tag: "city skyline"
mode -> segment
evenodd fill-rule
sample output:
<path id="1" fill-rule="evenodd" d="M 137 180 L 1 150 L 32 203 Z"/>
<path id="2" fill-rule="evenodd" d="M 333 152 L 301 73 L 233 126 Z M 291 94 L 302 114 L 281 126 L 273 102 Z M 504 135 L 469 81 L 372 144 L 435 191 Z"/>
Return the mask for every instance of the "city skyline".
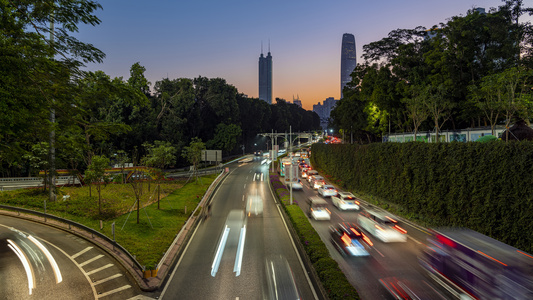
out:
<path id="1" fill-rule="evenodd" d="M 352 33 L 356 38 L 357 64 L 361 63 L 362 46 L 386 37 L 393 30 L 400 28 L 430 27 L 442 23 L 453 16 L 466 15 L 467 10 L 477 7 L 484 7 L 488 12 L 490 8 L 502 5 L 500 0 L 452 0 L 445 2 L 415 0 L 374 2 L 370 3 L 342 0 L 333 3 L 311 0 L 304 2 L 299 0 L 289 1 L 271 0 L 268 5 L 243 0 L 178 2 L 157 0 L 148 3 L 135 0 L 101 1 L 103 8 L 95 13 L 102 23 L 94 27 L 83 25 L 75 36 L 83 42 L 90 43 L 104 52 L 107 56 L 102 64 L 89 64 L 86 69 L 92 71 L 101 70 L 110 76 L 128 78 L 130 68 L 136 61 L 146 68 L 145 76 L 152 84 L 164 78 L 195 78 L 199 76 L 211 78 L 220 77 L 250 97 L 258 98 L 258 65 L 257 60 L 261 41 L 269 40 L 275 57 L 275 66 L 273 74 L 272 99 L 279 98 L 289 100 L 298 93 L 304 109 L 311 110 L 313 105 L 330 97 L 340 100 L 340 81 L 341 41 L 343 33 Z"/>

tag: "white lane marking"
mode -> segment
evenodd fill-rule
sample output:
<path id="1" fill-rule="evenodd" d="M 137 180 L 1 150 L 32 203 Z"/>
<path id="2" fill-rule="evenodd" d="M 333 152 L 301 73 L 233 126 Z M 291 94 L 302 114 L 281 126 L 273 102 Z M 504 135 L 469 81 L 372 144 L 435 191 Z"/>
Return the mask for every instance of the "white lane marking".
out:
<path id="1" fill-rule="evenodd" d="M 246 189 L 246 184 L 244 184 L 244 189 Z"/>
<path id="2" fill-rule="evenodd" d="M 130 285 L 126 285 L 119 288 L 103 293 L 98 295 L 98 298 L 104 297 L 115 293 L 118 292 L 131 288 L 131 286 Z"/>
<path id="3" fill-rule="evenodd" d="M 211 274 L 214 278 L 217 272 L 224 249 L 229 233 L 230 229 L 226 225 L 222 238 L 218 246 L 218 248 L 213 261 L 211 273 Z"/>
<path id="4" fill-rule="evenodd" d="M 374 247 L 374 250 L 379 253 L 382 257 L 386 257 L 378 250 L 376 250 L 378 249 Z"/>
<path id="5" fill-rule="evenodd" d="M 282 215 L 280 208 L 280 207 L 276 202 L 276 207 L 280 216 L 280 217 L 283 222 L 290 240 L 292 244 L 294 250 L 297 256 L 300 263 L 300 265 L 305 276 L 308 282 L 309 287 L 314 295 L 314 299 L 319 299 L 317 295 L 313 285 L 305 268 L 303 262 L 294 242 L 288 228 L 286 223 Z M 275 199 L 275 197 L 271 188 L 271 186 L 269 183 L 269 188 L 271 192 L 272 198 Z"/>
<path id="6" fill-rule="evenodd" d="M 55 260 L 48 250 L 37 239 L 32 236 L 28 236 L 28 240 L 29 239 L 44 253 L 48 260 L 54 272 L 55 277 L 56 279 L 56 283 L 58 283 L 62 282 L 62 276 L 56 261 Z"/>
<path id="7" fill-rule="evenodd" d="M 94 247 L 88 247 L 83 250 L 77 253 L 70 257 L 73 259 L 74 259 L 79 256 L 93 248 Z"/>
<path id="8" fill-rule="evenodd" d="M 261 173 L 261 181 L 264 181 L 264 175 L 263 177 L 264 173 Z"/>
<path id="9" fill-rule="evenodd" d="M 243 255 L 244 247 L 246 232 L 246 226 L 244 225 L 240 232 L 239 242 L 237 250 L 236 259 L 234 266 L 234 272 L 236 272 L 236 276 L 239 276 L 240 274 L 242 263 L 242 259 Z"/>
<path id="10" fill-rule="evenodd" d="M 114 275 L 109 277 L 93 282 L 93 285 L 97 285 L 108 281 L 119 277 L 124 276 L 121 274 L 116 274 Z"/>
<path id="11" fill-rule="evenodd" d="M 89 272 L 87 272 L 87 275 L 91 275 L 100 271 L 108 268 L 113 266 L 113 264 L 108 264 L 106 265 L 101 267 L 97 269 L 93 270 Z"/>
<path id="12" fill-rule="evenodd" d="M 412 236 L 407 235 L 408 238 L 415 242 L 419 245 L 422 245 L 422 243 L 411 237 Z"/>
<path id="13" fill-rule="evenodd" d="M 242 201 L 246 200 L 245 199 L 245 195 L 243 193 Z"/>
<path id="14" fill-rule="evenodd" d="M 103 257 L 105 255 L 99 255 L 95 257 L 93 257 L 93 258 L 86 261 L 78 265 L 81 267 L 82 267 L 90 263 Z"/>

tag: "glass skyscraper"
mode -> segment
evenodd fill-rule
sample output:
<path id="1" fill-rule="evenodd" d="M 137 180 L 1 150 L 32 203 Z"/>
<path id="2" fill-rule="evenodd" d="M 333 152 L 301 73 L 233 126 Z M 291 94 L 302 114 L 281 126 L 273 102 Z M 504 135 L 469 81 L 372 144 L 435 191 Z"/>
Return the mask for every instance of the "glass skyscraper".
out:
<path id="1" fill-rule="evenodd" d="M 342 38 L 341 61 L 341 98 L 343 98 L 343 90 L 347 83 L 351 81 L 351 74 L 356 66 L 356 57 L 355 38 L 353 34 L 345 33 Z"/>
<path id="2" fill-rule="evenodd" d="M 272 57 L 270 51 L 269 51 L 266 57 L 264 57 L 262 51 L 259 60 L 259 99 L 263 100 L 272 105 Z"/>

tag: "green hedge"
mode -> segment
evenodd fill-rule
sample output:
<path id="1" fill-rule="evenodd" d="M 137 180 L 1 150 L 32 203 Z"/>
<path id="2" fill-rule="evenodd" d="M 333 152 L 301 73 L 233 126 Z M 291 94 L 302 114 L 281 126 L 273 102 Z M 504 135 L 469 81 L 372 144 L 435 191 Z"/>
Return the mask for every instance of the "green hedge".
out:
<path id="1" fill-rule="evenodd" d="M 456 226 L 467 227 L 490 236 L 515 247 L 532 253 L 533 237 L 532 233 L 533 224 L 533 142 L 449 143 L 377 143 L 363 146 L 353 145 L 335 145 L 313 144 L 311 162 L 317 168 L 334 177 L 342 179 L 341 185 L 345 188 L 381 198 L 398 208 L 403 214 L 427 221 L 429 226 Z"/>
<path id="2" fill-rule="evenodd" d="M 288 192 L 286 188 L 281 182 L 277 174 L 270 173 L 270 181 L 276 192 L 277 196 L 288 215 L 309 258 L 315 269 L 320 280 L 328 295 L 329 299 L 360 299 L 357 292 L 340 269 L 337 262 L 331 258 L 328 249 L 310 223 L 308 218 L 297 204 L 289 205 Z"/>

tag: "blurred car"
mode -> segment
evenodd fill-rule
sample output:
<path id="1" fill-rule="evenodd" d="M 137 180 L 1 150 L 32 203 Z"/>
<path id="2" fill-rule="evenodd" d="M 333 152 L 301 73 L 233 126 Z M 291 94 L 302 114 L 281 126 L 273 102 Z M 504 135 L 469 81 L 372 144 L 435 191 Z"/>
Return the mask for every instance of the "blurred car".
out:
<path id="1" fill-rule="evenodd" d="M 394 299 L 418 299 L 422 300 L 441 299 L 446 299 L 446 297 L 439 292 L 433 287 L 424 281 L 407 279 L 408 278 L 389 277 L 384 278 L 380 278 L 379 281 L 382 286 L 387 290 Z M 464 299 L 471 299 L 469 297 Z"/>
<path id="2" fill-rule="evenodd" d="M 312 185 L 313 189 L 318 190 L 318 189 L 326 184 L 325 180 L 321 177 L 320 178 L 316 178 L 312 181 Z"/>
<path id="3" fill-rule="evenodd" d="M 292 189 L 297 190 L 303 190 L 303 185 L 300 179 L 296 180 L 298 181 L 292 182 L 288 182 L 286 181 L 287 186 L 290 187 L 292 186 Z"/>
<path id="4" fill-rule="evenodd" d="M 360 227 L 365 230 L 372 235 L 377 238 L 384 242 L 406 242 L 407 238 L 407 231 L 397 225 L 397 221 L 393 218 L 389 216 L 386 212 L 379 211 L 374 209 L 368 209 L 366 210 L 362 210 L 359 214 L 357 221 Z"/>
<path id="5" fill-rule="evenodd" d="M 265 266 L 267 286 L 267 290 L 264 296 L 265 299 L 296 299 L 301 299 L 299 295 L 295 280 L 294 279 L 293 273 L 287 260 L 281 255 L 271 255 L 266 258 L 265 262 Z"/>
<path id="6" fill-rule="evenodd" d="M 318 194 L 322 196 L 323 197 L 329 197 L 337 195 L 337 191 L 335 187 L 332 185 L 322 185 L 322 186 L 318 188 Z"/>
<path id="7" fill-rule="evenodd" d="M 312 170 L 308 170 L 307 173 L 307 179 L 310 184 L 311 182 L 311 180 L 313 176 L 318 175 L 318 171 L 311 169 Z"/>
<path id="8" fill-rule="evenodd" d="M 331 218 L 330 212 L 327 208 L 327 202 L 323 199 L 317 196 L 313 196 L 307 199 L 307 201 L 309 206 L 308 209 L 308 216 L 316 220 L 330 220 Z"/>
<path id="9" fill-rule="evenodd" d="M 360 208 L 360 203 L 357 199 L 352 193 L 348 192 L 338 192 L 338 195 L 331 196 L 332 203 L 340 210 L 359 210 Z"/>
<path id="10" fill-rule="evenodd" d="M 371 248 L 373 244 L 367 236 L 354 224 L 349 224 L 343 223 L 336 226 L 330 226 L 330 241 L 343 256 L 358 256 L 356 257 L 369 256 L 370 254 Z"/>
<path id="11" fill-rule="evenodd" d="M 254 155 L 257 156 L 262 156 L 263 155 L 263 151 L 262 150 L 258 150 L 254 152 Z"/>

